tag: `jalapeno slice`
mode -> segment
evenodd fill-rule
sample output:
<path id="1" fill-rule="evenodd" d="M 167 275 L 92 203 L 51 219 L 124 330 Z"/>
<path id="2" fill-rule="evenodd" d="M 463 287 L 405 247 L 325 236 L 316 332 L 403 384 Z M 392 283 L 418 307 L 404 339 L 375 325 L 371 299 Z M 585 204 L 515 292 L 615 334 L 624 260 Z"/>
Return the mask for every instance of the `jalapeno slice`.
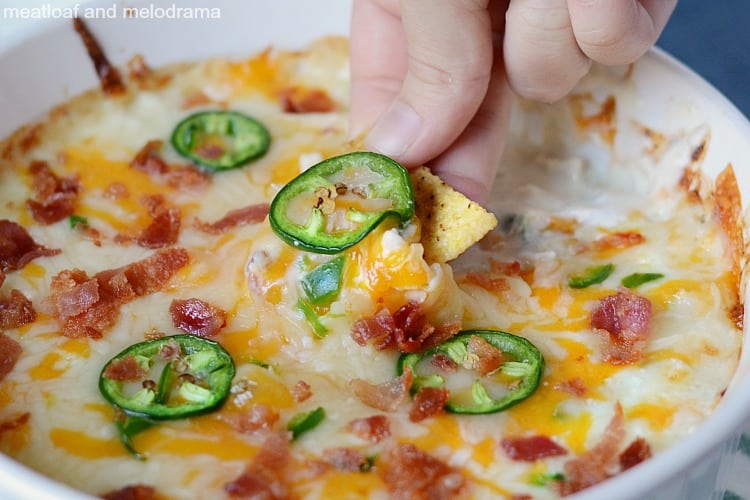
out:
<path id="1" fill-rule="evenodd" d="M 445 342 L 422 353 L 403 353 L 397 363 L 397 371 L 400 376 L 407 367 L 412 371 L 414 378 L 411 391 L 415 393 L 422 387 L 447 387 L 451 393 L 444 409 L 450 412 L 464 414 L 482 414 L 499 412 L 519 403 L 533 394 L 541 380 L 544 369 L 544 360 L 542 355 L 532 343 L 521 337 L 505 332 L 493 330 L 465 330 Z M 474 366 L 478 358 L 468 348 L 471 338 L 477 336 L 501 352 L 502 361 L 495 370 L 485 375 L 479 375 Z M 452 369 L 440 368 L 446 364 L 434 361 L 436 356 L 441 356 L 450 360 Z"/>
<path id="2" fill-rule="evenodd" d="M 171 137 L 171 143 L 179 154 L 206 168 L 217 171 L 225 170 L 239 167 L 265 154 L 270 145 L 270 135 L 266 127 L 253 118 L 235 111 L 203 111 L 191 115 L 182 120 L 175 128 Z"/>
<path id="3" fill-rule="evenodd" d="M 308 169 L 282 188 L 271 203 L 269 218 L 272 229 L 288 244 L 307 251 L 326 254 L 335 254 L 358 243 L 379 224 L 388 217 L 395 217 L 404 225 L 414 216 L 414 192 L 408 172 L 400 164 L 383 155 L 367 152 L 355 152 L 327 159 Z"/>
<path id="4" fill-rule="evenodd" d="M 221 345 L 211 340 L 191 335 L 176 335 L 137 343 L 120 352 L 105 365 L 100 375 L 99 388 L 104 398 L 130 416 L 156 420 L 177 419 L 208 412 L 220 406 L 229 395 L 235 368 L 232 358 Z M 122 377 L 113 375 L 118 372 L 118 364 L 135 364 L 132 375 Z"/>

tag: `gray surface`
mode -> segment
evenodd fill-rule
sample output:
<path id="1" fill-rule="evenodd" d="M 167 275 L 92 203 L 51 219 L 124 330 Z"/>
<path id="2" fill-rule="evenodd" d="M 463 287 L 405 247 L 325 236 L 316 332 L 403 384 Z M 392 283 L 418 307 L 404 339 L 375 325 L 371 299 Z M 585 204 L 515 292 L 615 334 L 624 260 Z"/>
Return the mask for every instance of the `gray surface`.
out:
<path id="1" fill-rule="evenodd" d="M 750 0 L 679 0 L 675 11 L 657 45 L 671 54 L 691 68 L 726 95 L 746 116 L 750 118 Z"/>

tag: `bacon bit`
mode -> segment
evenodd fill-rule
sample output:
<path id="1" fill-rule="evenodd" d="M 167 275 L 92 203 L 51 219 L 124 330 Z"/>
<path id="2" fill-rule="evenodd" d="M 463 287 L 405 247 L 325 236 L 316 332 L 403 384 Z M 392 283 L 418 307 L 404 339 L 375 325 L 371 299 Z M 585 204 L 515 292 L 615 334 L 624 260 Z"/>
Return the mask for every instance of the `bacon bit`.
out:
<path id="1" fill-rule="evenodd" d="M 405 500 L 414 498 L 429 499 L 457 498 L 464 494 L 467 483 L 462 474 L 456 469 L 410 444 L 399 444 L 388 453 L 385 467 L 380 473 L 392 498 Z"/>
<path id="2" fill-rule="evenodd" d="M 593 246 L 595 250 L 600 251 L 615 249 L 625 249 L 645 242 L 645 237 L 640 233 L 630 231 L 632 232 L 619 232 L 606 235 L 593 242 Z"/>
<path id="3" fill-rule="evenodd" d="M 53 277 L 50 287 L 51 293 L 50 302 L 61 326 L 63 335 L 74 338 L 86 336 L 93 338 L 100 338 L 106 330 L 114 324 L 119 316 L 119 307 L 139 297 L 159 291 L 174 274 L 188 263 L 188 252 L 181 248 L 172 248 L 159 251 L 144 259 L 116 269 L 98 272 L 93 278 L 89 278 L 85 272 L 80 270 L 66 270 Z M 91 297 L 93 287 L 88 281 L 96 282 L 98 297 Z"/>
<path id="4" fill-rule="evenodd" d="M 498 261 L 494 259 L 490 259 L 490 269 L 491 273 L 499 274 L 503 274 L 507 276 L 521 276 L 523 269 L 521 264 L 519 261 L 505 262 Z"/>
<path id="5" fill-rule="evenodd" d="M 587 391 L 587 387 L 582 379 L 578 377 L 575 377 L 569 380 L 555 384 L 554 389 L 562 391 L 572 395 L 576 397 L 581 397 L 585 395 Z"/>
<path id="6" fill-rule="evenodd" d="M 214 144 L 202 144 L 195 149 L 195 153 L 200 156 L 209 159 L 216 159 L 220 157 L 225 154 L 225 149 L 221 146 Z"/>
<path id="7" fill-rule="evenodd" d="M 517 461 L 526 461 L 531 462 L 539 459 L 567 454 L 567 450 L 548 437 L 541 435 L 536 436 L 503 438 L 500 445 L 510 458 Z"/>
<path id="8" fill-rule="evenodd" d="M 293 386 L 290 392 L 294 398 L 298 402 L 302 402 L 308 399 L 312 396 L 312 391 L 310 385 L 304 381 L 300 380 Z"/>
<path id="9" fill-rule="evenodd" d="M 168 207 L 166 202 L 161 195 L 146 196 L 143 201 L 148 208 L 149 212 L 153 219 L 150 225 L 144 229 L 140 235 L 136 238 L 136 242 L 141 246 L 148 248 L 161 248 L 175 244 L 179 236 L 179 231 L 181 224 L 181 209 L 173 207 Z"/>
<path id="10" fill-rule="evenodd" d="M 159 350 L 158 355 L 161 359 L 168 362 L 176 360 L 180 358 L 182 354 L 181 346 L 175 339 L 170 339 L 161 346 Z M 157 339 L 164 337 L 162 335 L 151 338 Z M 154 334 L 150 334 L 151 336 Z"/>
<path id="11" fill-rule="evenodd" d="M 75 17 L 73 20 L 73 24 L 76 31 L 81 37 L 89 56 L 93 63 L 97 74 L 99 78 L 101 87 L 105 94 L 112 96 L 124 94 L 126 89 L 122 82 L 119 72 L 108 60 L 101 47 L 91 33 L 82 19 Z"/>
<path id="12" fill-rule="evenodd" d="M 440 370 L 450 373 L 456 372 L 458 368 L 458 364 L 449 357 L 441 353 L 436 353 L 431 360 L 431 364 Z"/>
<path id="13" fill-rule="evenodd" d="M 286 469 L 291 458 L 291 454 L 289 441 L 286 435 L 273 433 L 267 438 L 251 463 L 239 477 L 223 486 L 225 490 L 231 497 L 248 497 L 260 499 L 280 499 L 289 497 L 288 487 L 286 483 Z"/>
<path id="14" fill-rule="evenodd" d="M 247 409 L 235 414 L 228 414 L 223 418 L 231 424 L 234 429 L 243 434 L 250 434 L 259 431 L 266 431 L 272 429 L 274 425 L 279 419 L 279 413 L 270 407 L 264 404 L 252 404 Z"/>
<path id="15" fill-rule="evenodd" d="M 0 296 L 0 331 L 19 327 L 32 322 L 36 320 L 37 314 L 31 301 L 19 290 L 13 289 L 11 292 L 10 297 Z"/>
<path id="16" fill-rule="evenodd" d="M 158 496 L 154 487 L 143 485 L 130 485 L 117 490 L 106 493 L 100 497 L 106 500 L 156 500 Z"/>
<path id="17" fill-rule="evenodd" d="M 18 224 L 9 220 L 0 219 L 0 269 L 5 273 L 11 272 L 22 268 L 29 262 L 38 257 L 53 256 L 61 253 L 61 249 L 49 249 L 36 243 L 24 228 Z"/>
<path id="18" fill-rule="evenodd" d="M 393 411 L 404 401 L 407 399 L 413 380 L 413 376 L 411 370 L 407 369 L 400 376 L 378 385 L 373 384 L 361 379 L 352 379 L 349 384 L 355 395 L 363 404 L 386 412 Z"/>
<path id="19" fill-rule="evenodd" d="M 187 95 L 183 100 L 181 106 L 182 109 L 188 109 L 199 106 L 204 106 L 212 103 L 212 101 L 206 94 L 199 90 L 197 90 Z"/>
<path id="20" fill-rule="evenodd" d="M 0 332 L 0 381 L 2 381 L 13 369 L 19 358 L 23 350 L 20 344 L 15 340 Z"/>
<path id="21" fill-rule="evenodd" d="M 195 227 L 204 232 L 211 234 L 220 234 L 231 228 L 248 224 L 255 224 L 261 222 L 265 219 L 269 212 L 270 205 L 267 203 L 259 203 L 230 211 L 220 219 L 212 223 L 208 223 L 198 220 L 195 223 Z"/>
<path id="22" fill-rule="evenodd" d="M 63 178 L 57 177 L 45 161 L 33 161 L 29 168 L 32 177 L 36 198 L 27 200 L 26 204 L 32 213 L 33 218 L 41 224 L 47 225 L 55 223 L 73 214 L 78 193 L 80 189 L 78 181 L 75 177 Z"/>
<path id="23" fill-rule="evenodd" d="M 173 300 L 169 309 L 173 324 L 177 328 L 187 333 L 201 337 L 211 337 L 217 334 L 226 324 L 227 313 L 223 310 L 197 298 L 190 298 L 185 300 Z"/>
<path id="24" fill-rule="evenodd" d="M 619 456 L 619 461 L 622 471 L 626 470 L 644 461 L 652 456 L 652 452 L 649 443 L 643 438 L 638 436 Z"/>
<path id="25" fill-rule="evenodd" d="M 613 463 L 617 458 L 617 451 L 620 446 L 625 435 L 624 418 L 622 407 L 618 402 L 615 406 L 615 413 L 599 442 L 592 448 L 586 452 L 566 462 L 564 468 L 566 480 L 555 484 L 560 495 L 569 495 L 599 483 L 611 476 L 610 469 Z"/>
<path id="26" fill-rule="evenodd" d="M 365 440 L 375 443 L 379 442 L 386 438 L 391 436 L 390 425 L 388 418 L 383 415 L 375 415 L 365 418 L 354 419 L 347 424 L 346 430 Z"/>
<path id="27" fill-rule="evenodd" d="M 336 469 L 341 471 L 354 472 L 362 471 L 366 467 L 368 463 L 367 459 L 361 451 L 349 448 L 342 447 L 324 450 L 323 457 L 325 461 Z"/>
<path id="28" fill-rule="evenodd" d="M 591 327 L 601 333 L 605 344 L 604 360 L 608 362 L 617 365 L 633 363 L 638 360 L 641 356 L 651 332 L 652 305 L 648 299 L 629 292 L 618 292 L 617 294 L 604 297 L 591 315 Z"/>
<path id="29" fill-rule="evenodd" d="M 191 164 L 171 166 L 169 170 L 164 177 L 168 186 L 175 188 L 186 189 L 196 189 L 203 188 L 209 185 L 211 181 L 210 175 L 206 172 Z"/>
<path id="30" fill-rule="evenodd" d="M 351 336 L 354 341 L 362 347 L 370 343 L 378 350 L 383 350 L 394 345 L 395 339 L 393 332 L 395 331 L 395 324 L 393 318 L 387 309 L 383 309 L 374 316 L 360 319 L 355 322 L 352 328 Z"/>
<path id="31" fill-rule="evenodd" d="M 485 273 L 475 272 L 470 272 L 465 275 L 466 282 L 473 284 L 492 292 L 501 292 L 511 290 L 506 278 L 505 277 L 493 277 Z"/>
<path id="32" fill-rule="evenodd" d="M 130 166 L 134 168 L 150 175 L 158 175 L 165 174 L 168 170 L 168 166 L 161 156 L 160 152 L 163 145 L 163 140 L 150 140 L 145 144 L 130 163 Z"/>
<path id="33" fill-rule="evenodd" d="M 103 375 L 107 378 L 116 381 L 133 381 L 141 379 L 147 374 L 146 370 L 139 365 L 134 355 L 133 354 L 129 354 L 118 360 L 113 360 L 107 367 Z"/>
<path id="34" fill-rule="evenodd" d="M 141 82 L 147 79 L 151 75 L 151 70 L 146 63 L 142 54 L 136 54 L 128 60 L 127 65 L 129 79 Z"/>
<path id="35" fill-rule="evenodd" d="M 15 430 L 23 425 L 27 424 L 31 416 L 31 412 L 24 412 L 15 418 L 11 420 L 0 422 L 0 436 L 1 438 L 3 433 Z"/>
<path id="36" fill-rule="evenodd" d="M 450 395 L 449 390 L 445 388 L 429 387 L 423 387 L 415 394 L 413 404 L 409 412 L 409 419 L 413 422 L 418 422 L 435 415 L 442 413 Z"/>
<path id="37" fill-rule="evenodd" d="M 435 327 L 428 322 L 418 303 L 411 301 L 391 315 L 386 309 L 382 310 L 372 317 L 362 318 L 354 323 L 351 334 L 353 340 L 362 346 L 372 343 L 377 350 L 382 350 L 394 346 L 403 352 L 417 352 L 428 349 L 443 342 L 460 331 L 460 323 L 452 322 Z"/>
<path id="38" fill-rule="evenodd" d="M 280 93 L 280 101 L 283 111 L 289 113 L 297 113 L 330 112 L 336 110 L 336 104 L 323 89 L 312 89 L 298 86 L 294 86 L 282 90 Z"/>
<path id="39" fill-rule="evenodd" d="M 128 189 L 124 183 L 120 182 L 113 182 L 107 186 L 103 192 L 103 195 L 107 198 L 114 201 L 119 201 L 125 199 L 129 197 L 129 193 Z"/>
<path id="40" fill-rule="evenodd" d="M 503 361 L 503 352 L 479 336 L 474 335 L 469 338 L 467 348 L 468 352 L 477 356 L 477 360 L 473 367 L 481 376 L 483 376 L 493 372 L 499 368 Z"/>

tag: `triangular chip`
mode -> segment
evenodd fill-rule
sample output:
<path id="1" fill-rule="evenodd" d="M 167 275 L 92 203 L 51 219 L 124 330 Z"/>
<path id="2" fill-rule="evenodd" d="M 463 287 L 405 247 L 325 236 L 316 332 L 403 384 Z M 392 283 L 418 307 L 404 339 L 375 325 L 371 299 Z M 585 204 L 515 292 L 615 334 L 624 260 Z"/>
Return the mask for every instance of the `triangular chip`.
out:
<path id="1" fill-rule="evenodd" d="M 456 258 L 495 227 L 498 221 L 494 215 L 445 183 L 424 166 L 411 172 L 411 177 L 415 193 L 416 214 L 422 225 L 421 232 L 421 242 L 424 248 L 424 257 L 427 262 L 445 263 Z"/>

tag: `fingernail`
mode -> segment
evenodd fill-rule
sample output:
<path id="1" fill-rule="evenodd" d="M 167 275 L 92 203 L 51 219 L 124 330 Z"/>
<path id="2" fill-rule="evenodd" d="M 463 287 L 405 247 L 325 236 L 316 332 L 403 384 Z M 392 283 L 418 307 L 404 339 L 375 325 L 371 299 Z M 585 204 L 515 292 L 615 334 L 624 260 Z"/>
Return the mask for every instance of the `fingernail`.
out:
<path id="1" fill-rule="evenodd" d="M 391 106 L 386 113 L 382 115 L 368 135 L 366 142 L 368 147 L 384 155 L 396 157 L 404 154 L 418 137 L 422 123 L 422 119 L 411 107 L 397 99 Z"/>

